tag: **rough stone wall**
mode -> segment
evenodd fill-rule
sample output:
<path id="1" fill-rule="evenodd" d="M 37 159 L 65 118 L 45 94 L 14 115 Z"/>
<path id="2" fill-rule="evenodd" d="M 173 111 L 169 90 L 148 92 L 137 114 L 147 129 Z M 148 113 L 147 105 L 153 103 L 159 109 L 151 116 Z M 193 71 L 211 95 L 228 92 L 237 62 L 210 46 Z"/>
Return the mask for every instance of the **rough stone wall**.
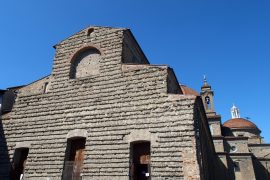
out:
<path id="1" fill-rule="evenodd" d="M 230 156 L 231 160 L 229 166 L 230 170 L 232 173 L 229 179 L 232 180 L 254 180 L 256 179 L 254 171 L 254 169 L 251 156 L 236 155 L 232 155 Z M 234 168 L 233 162 L 238 162 L 239 164 L 240 171 L 235 171 Z"/>
<path id="2" fill-rule="evenodd" d="M 254 165 L 256 179 L 263 179 L 261 180 L 268 179 L 266 180 L 270 179 L 270 159 L 258 159 L 254 157 L 253 158 L 253 167 Z"/>
<path id="3" fill-rule="evenodd" d="M 50 76 L 47 76 L 34 82 L 26 86 L 21 88 L 19 92 L 20 93 L 22 93 L 26 95 L 27 94 L 41 94 L 45 92 L 45 88 L 48 90 L 49 88 Z M 45 84 L 48 83 L 47 85 Z M 48 86 L 46 87 L 44 86 Z"/>
<path id="4" fill-rule="evenodd" d="M 216 138 L 213 140 L 215 147 L 215 151 L 218 152 L 224 152 L 224 140 L 221 138 Z"/>
<path id="5" fill-rule="evenodd" d="M 9 179 L 9 172 L 11 165 L 9 153 L 7 144 L 5 132 L 4 133 L 5 126 L 2 121 L 2 119 L 10 120 L 8 114 L 3 115 L 2 116 L 0 112 L 0 179 L 7 180 Z"/>
<path id="6" fill-rule="evenodd" d="M 221 129 L 220 122 L 218 121 L 209 121 L 209 123 L 212 127 L 212 133 L 213 131 L 212 135 L 215 136 L 221 136 Z"/>
<path id="7" fill-rule="evenodd" d="M 167 85 L 167 92 L 173 94 L 183 94 L 183 93 L 180 87 L 177 79 L 172 69 L 170 67 L 168 70 Z"/>
<path id="8" fill-rule="evenodd" d="M 250 137 L 248 140 L 248 143 L 251 144 L 259 144 L 263 143 L 263 138 L 262 138 L 259 136 L 252 136 L 254 137 Z"/>
<path id="9" fill-rule="evenodd" d="M 225 152 L 232 153 L 249 153 L 248 144 L 248 139 L 244 137 L 238 138 L 231 138 L 227 137 L 226 140 L 225 146 L 224 149 L 225 147 Z"/>
<path id="10" fill-rule="evenodd" d="M 255 170 L 255 174 L 257 179 L 270 179 L 270 145 L 268 144 L 249 144 L 249 149 L 254 155 L 253 159 L 253 163 Z"/>
<path id="11" fill-rule="evenodd" d="M 253 145 L 249 145 L 249 150 L 258 158 L 266 158 L 270 159 L 270 144 L 251 144 Z"/>
<path id="12" fill-rule="evenodd" d="M 194 128 L 194 98 L 178 94 L 170 95 L 167 92 L 168 67 L 164 66 L 160 67 L 147 65 L 134 68 L 134 65 L 121 65 L 122 60 L 123 34 L 124 29 L 118 29 L 94 27 L 94 32 L 89 35 L 85 29 L 56 45 L 56 53 L 50 81 L 50 90 L 45 93 L 41 92 L 32 94 L 20 93 L 17 98 L 10 119 L 2 119 L 10 159 L 12 159 L 15 148 L 18 143 L 29 144 L 29 153 L 26 164 L 25 179 L 35 180 L 46 178 L 56 180 L 61 179 L 64 164 L 64 160 L 68 134 L 76 128 L 76 132 L 82 130 L 86 130 L 86 145 L 84 165 L 82 173 L 84 179 L 103 179 L 114 180 L 129 179 L 129 163 L 130 141 L 139 139 L 133 138 L 134 131 L 141 130 L 150 136 L 151 144 L 151 179 L 160 179 L 164 178 L 175 179 L 200 179 L 200 174 L 197 144 Z M 77 50 L 85 46 L 97 47 L 101 52 L 101 57 L 99 74 L 70 80 L 70 70 L 71 60 Z"/>
<path id="13" fill-rule="evenodd" d="M 235 137 L 240 137 L 238 136 L 245 137 L 254 138 L 258 137 L 259 139 L 260 135 L 259 137 L 258 133 L 259 135 L 258 130 L 250 129 L 231 129 L 232 132 Z"/>
<path id="14" fill-rule="evenodd" d="M 145 64 L 149 64 L 149 63 L 143 52 L 140 47 L 137 43 L 131 32 L 128 30 L 129 31 L 124 31 L 123 36 L 124 34 L 123 43 L 122 60 L 123 63 L 130 63 Z"/>

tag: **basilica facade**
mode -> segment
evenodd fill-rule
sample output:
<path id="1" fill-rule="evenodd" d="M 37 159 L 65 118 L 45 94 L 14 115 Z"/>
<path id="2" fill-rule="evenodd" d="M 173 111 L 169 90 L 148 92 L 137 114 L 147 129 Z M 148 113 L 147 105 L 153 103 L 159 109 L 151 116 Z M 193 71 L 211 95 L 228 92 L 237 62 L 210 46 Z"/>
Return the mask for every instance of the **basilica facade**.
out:
<path id="1" fill-rule="evenodd" d="M 236 107 L 232 108 L 233 118 L 222 124 L 221 118 L 214 110 L 213 91 L 205 79 L 200 94 L 188 87 L 181 84 L 177 79 L 172 68 L 164 65 L 151 65 L 130 30 L 125 28 L 117 28 L 92 26 L 80 31 L 55 45 L 55 56 L 51 74 L 25 86 L 11 87 L 0 91 L 1 108 L 0 119 L 0 180 L 89 180 L 156 180 L 183 180 L 224 180 L 236 179 L 238 180 L 269 179 L 270 145 L 264 143 L 258 127 L 248 120 L 240 118 L 239 111 Z"/>

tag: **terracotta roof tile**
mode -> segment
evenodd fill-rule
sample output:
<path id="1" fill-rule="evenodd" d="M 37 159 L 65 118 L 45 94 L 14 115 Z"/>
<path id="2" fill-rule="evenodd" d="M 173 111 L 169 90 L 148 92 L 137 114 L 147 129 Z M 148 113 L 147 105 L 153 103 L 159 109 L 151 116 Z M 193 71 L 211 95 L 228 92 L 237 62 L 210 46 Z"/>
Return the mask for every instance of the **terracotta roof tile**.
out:
<path id="1" fill-rule="evenodd" d="M 231 119 L 227 121 L 222 125 L 229 128 L 250 129 L 258 129 L 258 127 L 253 123 L 252 122 L 242 118 L 233 118 L 235 119 Z"/>
<path id="2" fill-rule="evenodd" d="M 199 96 L 199 94 L 194 90 L 184 85 L 180 85 L 182 91 L 184 95 L 192 95 Z"/>

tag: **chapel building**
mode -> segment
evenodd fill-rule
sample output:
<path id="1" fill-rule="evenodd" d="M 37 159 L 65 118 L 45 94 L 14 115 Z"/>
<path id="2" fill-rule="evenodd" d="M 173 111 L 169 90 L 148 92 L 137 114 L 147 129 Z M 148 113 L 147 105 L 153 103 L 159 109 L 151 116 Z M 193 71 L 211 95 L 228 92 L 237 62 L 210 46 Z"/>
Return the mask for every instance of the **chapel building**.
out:
<path id="1" fill-rule="evenodd" d="M 208 83 L 205 77 L 203 86 L 201 88 L 201 93 L 200 93 L 205 109 L 209 124 L 210 129 L 215 147 L 216 154 L 224 164 L 226 173 L 226 179 L 245 180 L 251 180 L 255 179 L 260 180 L 270 180 L 270 144 L 264 143 L 263 137 L 260 136 L 261 131 L 255 124 L 248 120 L 240 117 L 240 111 L 235 105 L 231 108 L 231 112 L 232 118 L 226 121 L 222 125 L 221 120 L 221 116 L 216 114 L 214 107 L 214 99 L 213 101 L 214 92 L 211 87 Z"/>

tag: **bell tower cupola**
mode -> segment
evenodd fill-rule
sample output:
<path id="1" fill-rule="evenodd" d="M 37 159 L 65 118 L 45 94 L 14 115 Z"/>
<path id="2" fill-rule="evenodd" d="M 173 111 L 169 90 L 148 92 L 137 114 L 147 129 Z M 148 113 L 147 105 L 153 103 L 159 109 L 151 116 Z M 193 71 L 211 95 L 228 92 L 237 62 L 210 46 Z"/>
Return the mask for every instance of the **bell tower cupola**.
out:
<path id="1" fill-rule="evenodd" d="M 214 91 L 212 91 L 211 87 L 208 83 L 205 75 L 204 74 L 204 79 L 203 86 L 201 88 L 201 92 L 200 94 L 203 101 L 204 106 L 207 116 L 212 116 L 216 115 L 216 113 L 214 109 L 214 100 L 213 102 Z"/>

